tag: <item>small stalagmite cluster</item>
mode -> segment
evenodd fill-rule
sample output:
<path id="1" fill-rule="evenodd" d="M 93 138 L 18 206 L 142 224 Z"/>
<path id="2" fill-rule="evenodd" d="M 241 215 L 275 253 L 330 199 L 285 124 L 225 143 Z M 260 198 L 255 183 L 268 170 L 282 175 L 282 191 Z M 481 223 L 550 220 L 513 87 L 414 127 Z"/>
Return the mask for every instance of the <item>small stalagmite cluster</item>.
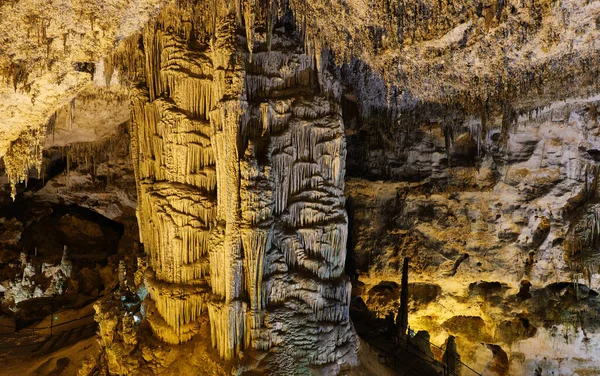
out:
<path id="1" fill-rule="evenodd" d="M 149 258 L 147 315 L 155 334 L 165 342 L 175 344 L 189 340 L 209 318 L 213 345 L 223 358 L 230 359 L 246 349 L 268 353 L 261 361 L 277 374 L 296 373 L 313 366 L 336 373 L 340 365 L 356 363 L 357 339 L 349 318 L 351 283 L 344 273 L 347 232 L 347 217 L 344 206 L 344 181 L 346 148 L 340 102 L 341 87 L 326 69 L 326 57 L 306 55 L 295 36 L 270 24 L 268 33 L 247 33 L 248 42 L 243 44 L 235 9 L 213 10 L 212 33 L 197 30 L 198 7 L 167 7 L 142 32 L 143 73 L 132 94 L 132 152 L 138 185 L 138 217 L 142 240 Z M 139 50 L 122 52 L 136 55 Z"/>

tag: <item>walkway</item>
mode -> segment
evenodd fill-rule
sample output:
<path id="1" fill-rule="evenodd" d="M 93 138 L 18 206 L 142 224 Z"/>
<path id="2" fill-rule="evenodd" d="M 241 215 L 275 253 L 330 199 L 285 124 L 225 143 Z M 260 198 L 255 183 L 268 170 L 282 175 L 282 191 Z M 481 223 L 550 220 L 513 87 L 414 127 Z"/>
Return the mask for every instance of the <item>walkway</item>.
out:
<path id="1" fill-rule="evenodd" d="M 0 334 L 0 358 L 7 356 L 22 356 L 27 355 L 36 356 L 50 353 L 66 346 L 71 345 L 83 339 L 93 336 L 96 332 L 97 324 L 94 320 L 94 313 L 89 315 L 55 325 L 43 327 L 30 327 L 22 329 L 14 333 L 6 334 Z"/>

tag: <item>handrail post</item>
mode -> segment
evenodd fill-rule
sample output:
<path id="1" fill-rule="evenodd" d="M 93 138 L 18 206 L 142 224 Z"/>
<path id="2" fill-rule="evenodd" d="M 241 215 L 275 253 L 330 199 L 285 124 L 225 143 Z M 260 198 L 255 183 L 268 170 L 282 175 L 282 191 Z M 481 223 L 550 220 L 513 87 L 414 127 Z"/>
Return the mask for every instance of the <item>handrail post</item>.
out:
<path id="1" fill-rule="evenodd" d="M 408 283 L 409 261 L 409 257 L 404 257 L 402 271 L 401 287 L 400 296 L 400 304 L 398 312 L 396 319 L 396 323 L 398 332 L 400 338 L 409 336 L 407 332 L 408 328 Z"/>
<path id="2" fill-rule="evenodd" d="M 31 343 L 31 354 L 33 358 L 34 349 L 35 345 L 35 328 L 32 328 Z"/>

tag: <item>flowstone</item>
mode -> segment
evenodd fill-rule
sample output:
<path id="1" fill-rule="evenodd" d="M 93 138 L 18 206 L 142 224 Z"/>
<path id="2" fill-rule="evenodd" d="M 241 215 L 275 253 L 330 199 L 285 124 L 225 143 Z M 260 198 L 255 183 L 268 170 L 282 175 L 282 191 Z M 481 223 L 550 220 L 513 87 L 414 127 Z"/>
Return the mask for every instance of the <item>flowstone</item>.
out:
<path id="1" fill-rule="evenodd" d="M 347 233 L 344 188 L 346 147 L 340 102 L 340 85 L 326 69 L 327 56 L 314 58 L 302 52 L 297 38 L 280 28 L 267 37 L 259 32 L 245 34 L 256 39 L 248 44 L 255 52 L 247 52 L 233 9 L 214 9 L 213 29 L 203 38 L 189 9 L 168 7 L 142 32 L 145 60 L 142 77 L 133 92 L 132 152 L 138 185 L 138 217 L 142 240 L 149 257 L 149 269 L 146 275 L 148 320 L 156 336 L 170 344 L 184 343 L 202 330 L 203 318 L 208 313 L 212 343 L 222 358 L 232 359 L 245 352 L 249 369 L 267 369 L 273 374 L 338 373 L 340 366 L 356 364 L 357 340 L 349 315 L 351 283 L 344 273 Z"/>

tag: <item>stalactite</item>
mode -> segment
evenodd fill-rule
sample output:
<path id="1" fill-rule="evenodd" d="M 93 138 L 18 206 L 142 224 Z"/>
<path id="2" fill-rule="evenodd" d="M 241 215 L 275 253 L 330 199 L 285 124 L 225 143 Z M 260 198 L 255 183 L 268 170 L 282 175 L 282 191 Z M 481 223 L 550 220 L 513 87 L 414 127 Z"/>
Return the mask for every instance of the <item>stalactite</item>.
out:
<path id="1" fill-rule="evenodd" d="M 73 98 L 69 103 L 69 107 L 67 108 L 68 120 L 68 129 L 72 129 L 73 127 L 74 118 L 75 110 L 75 98 Z"/>
<path id="2" fill-rule="evenodd" d="M 67 146 L 62 150 L 67 152 L 69 163 L 69 168 L 72 163 L 80 164 L 85 163 L 87 169 L 90 167 L 90 162 L 101 161 L 108 161 L 113 159 L 120 154 L 128 154 L 129 142 L 129 138 L 125 135 L 127 124 L 125 123 L 120 125 L 118 131 L 112 135 L 98 141 L 92 142 L 74 143 Z M 92 171 L 95 169 L 92 166 Z"/>
<path id="3" fill-rule="evenodd" d="M 104 60 L 104 74 L 105 84 L 107 87 L 110 86 L 112 77 L 114 73 L 115 67 L 113 61 L 113 57 L 109 54 Z"/>
<path id="4" fill-rule="evenodd" d="M 273 33 L 274 26 L 277 20 L 277 4 L 276 0 L 268 0 L 268 9 L 266 13 L 266 34 L 267 52 L 271 52 Z"/>
<path id="5" fill-rule="evenodd" d="M 254 47 L 254 32 L 256 20 L 256 15 L 258 11 L 257 0 L 243 0 L 242 3 L 243 7 L 244 21 L 245 26 L 246 36 L 247 45 L 249 53 L 249 61 L 252 62 L 252 58 Z"/>
<path id="6" fill-rule="evenodd" d="M 470 137 L 476 141 L 477 146 L 477 150 L 478 156 L 481 152 L 481 148 L 483 139 L 483 125 L 482 120 L 474 119 L 476 118 L 472 118 L 468 120 L 469 133 Z"/>
<path id="7" fill-rule="evenodd" d="M 17 194 L 17 185 L 28 180 L 30 170 L 34 169 L 39 176 L 41 172 L 43 147 L 49 127 L 53 129 L 55 120 L 54 114 L 49 117 L 47 122 L 40 125 L 33 125 L 30 129 L 23 131 L 15 141 L 11 142 L 3 158 L 6 173 L 8 177 L 11 188 L 11 196 L 14 201 Z"/>

